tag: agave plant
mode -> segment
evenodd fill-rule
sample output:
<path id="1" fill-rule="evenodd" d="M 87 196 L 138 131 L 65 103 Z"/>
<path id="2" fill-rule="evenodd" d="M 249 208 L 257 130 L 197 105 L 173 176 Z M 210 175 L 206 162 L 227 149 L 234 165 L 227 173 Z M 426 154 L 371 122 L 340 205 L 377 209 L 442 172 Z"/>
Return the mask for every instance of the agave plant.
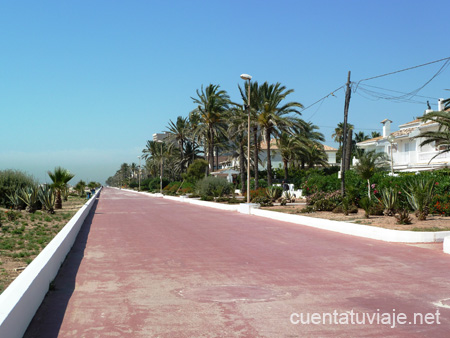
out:
<path id="1" fill-rule="evenodd" d="M 406 186 L 405 193 L 408 201 L 410 205 L 415 212 L 416 217 L 420 220 L 425 220 L 428 214 L 429 209 L 429 205 L 431 204 L 433 196 L 435 182 L 431 179 L 423 178 L 423 177 L 421 178 L 417 178 L 413 180 Z"/>
<path id="2" fill-rule="evenodd" d="M 279 198 L 280 198 L 283 192 L 282 188 L 280 187 L 275 186 L 271 186 L 266 189 L 266 194 L 269 198 L 273 202 Z"/>
<path id="3" fill-rule="evenodd" d="M 383 189 L 380 191 L 381 197 L 381 203 L 383 204 L 384 210 L 383 214 L 386 216 L 394 216 L 397 205 L 398 197 L 398 193 L 395 189 L 391 188 L 385 188 L 387 189 Z"/>
<path id="4" fill-rule="evenodd" d="M 26 188 L 23 188 L 19 191 L 18 195 L 20 199 L 26 206 L 26 211 L 30 213 L 34 213 L 35 212 L 37 208 L 37 204 L 39 200 L 38 197 L 38 191 L 37 187 L 34 186 L 30 186 Z"/>
<path id="5" fill-rule="evenodd" d="M 53 214 L 55 213 L 54 208 L 55 210 L 55 200 L 56 200 L 54 191 L 50 186 L 46 186 L 42 187 L 43 186 L 39 187 L 38 197 L 41 202 L 43 207 L 48 213 Z"/>
<path id="6" fill-rule="evenodd" d="M 19 192 L 17 191 L 15 191 L 10 194 L 6 194 L 7 198 L 8 198 L 12 206 L 15 210 L 20 210 L 22 207 L 22 202 L 20 198 L 19 197 Z"/>

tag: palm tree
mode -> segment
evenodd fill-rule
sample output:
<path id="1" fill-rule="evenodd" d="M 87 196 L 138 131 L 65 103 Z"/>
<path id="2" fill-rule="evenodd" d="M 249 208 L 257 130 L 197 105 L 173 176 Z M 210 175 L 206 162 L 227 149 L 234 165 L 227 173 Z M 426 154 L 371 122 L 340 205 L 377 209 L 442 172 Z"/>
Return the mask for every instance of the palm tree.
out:
<path id="1" fill-rule="evenodd" d="M 443 101 L 445 105 L 444 110 L 435 112 L 436 111 L 430 112 L 419 118 L 424 122 L 431 121 L 438 123 L 439 126 L 437 131 L 428 131 L 424 132 L 414 138 L 425 138 L 425 140 L 420 143 L 421 147 L 428 144 L 433 143 L 437 146 L 439 146 L 440 150 L 437 154 L 430 159 L 429 163 L 435 158 L 440 155 L 445 153 L 450 152 L 450 98 Z"/>
<path id="2" fill-rule="evenodd" d="M 381 133 L 376 131 L 372 131 L 371 134 L 371 138 L 376 138 L 381 136 Z"/>
<path id="3" fill-rule="evenodd" d="M 242 106 L 237 106 L 230 111 L 230 117 L 228 131 L 228 135 L 229 139 L 235 146 L 237 153 L 239 157 L 239 164 L 241 183 L 241 191 L 242 193 L 246 191 L 246 160 L 245 162 L 246 156 L 245 150 L 248 140 L 248 118 L 247 113 Z"/>
<path id="4" fill-rule="evenodd" d="M 288 131 L 297 121 L 290 113 L 302 114 L 295 108 L 302 108 L 303 104 L 296 102 L 290 102 L 282 104 L 282 102 L 287 96 L 293 92 L 292 88 L 288 90 L 279 83 L 270 86 L 266 81 L 260 88 L 260 98 L 262 104 L 261 109 L 257 117 L 257 123 L 264 133 L 264 136 L 267 147 L 267 182 L 270 187 L 272 184 L 271 149 L 270 150 L 271 139 L 272 135 L 276 135 L 283 131 Z"/>
<path id="5" fill-rule="evenodd" d="M 262 104 L 261 95 L 261 91 L 257 81 L 253 81 L 250 85 L 250 100 L 251 130 L 253 142 L 252 149 L 253 147 L 253 166 L 255 182 L 255 189 L 259 189 L 259 175 L 258 171 L 259 167 L 259 154 L 261 139 L 261 135 L 257 121 L 257 117 L 261 110 Z M 248 82 L 246 82 L 243 90 L 238 84 L 239 90 L 243 101 L 248 105 Z"/>
<path id="6" fill-rule="evenodd" d="M 376 171 L 381 170 L 386 168 L 386 157 L 385 153 L 378 153 L 374 150 L 368 151 L 360 154 L 359 160 L 355 167 L 355 170 L 360 176 L 363 180 L 367 180 L 368 191 L 368 195 L 369 201 L 371 197 L 370 188 L 370 179 L 374 175 Z"/>
<path id="7" fill-rule="evenodd" d="M 188 136 L 190 131 L 189 125 L 189 121 L 188 117 L 184 118 L 182 116 L 178 116 L 175 123 L 171 120 L 169 120 L 168 131 L 168 139 L 170 144 L 177 144 L 180 154 L 180 159 L 179 163 L 180 167 L 180 172 L 184 172 L 188 167 L 184 167 L 185 161 L 183 160 L 185 155 L 185 145 L 188 140 Z"/>
<path id="8" fill-rule="evenodd" d="M 299 153 L 303 151 L 303 144 L 300 138 L 289 134 L 285 132 L 282 132 L 277 140 L 277 146 L 279 150 L 280 154 L 282 158 L 284 170 L 284 179 L 287 180 L 288 178 L 288 170 L 289 162 L 292 162 L 296 158 L 297 158 Z"/>
<path id="9" fill-rule="evenodd" d="M 195 116 L 199 123 L 194 133 L 202 137 L 204 141 L 205 153 L 207 156 L 210 170 L 214 169 L 214 149 L 216 137 L 224 128 L 225 115 L 227 113 L 230 102 L 229 97 L 225 90 L 220 90 L 220 86 L 210 84 L 204 90 L 201 86 L 201 90 L 196 91 L 198 97 L 196 98 L 191 97 L 194 103 L 199 106 L 191 112 L 191 116 Z"/>
<path id="10" fill-rule="evenodd" d="M 53 172 L 49 171 L 48 170 L 48 174 L 53 183 L 52 182 L 52 186 L 55 190 L 56 195 L 55 208 L 56 209 L 62 209 L 62 198 L 61 196 L 62 190 L 66 188 L 67 184 L 75 175 L 70 173 L 68 170 L 61 167 L 56 167 Z"/>

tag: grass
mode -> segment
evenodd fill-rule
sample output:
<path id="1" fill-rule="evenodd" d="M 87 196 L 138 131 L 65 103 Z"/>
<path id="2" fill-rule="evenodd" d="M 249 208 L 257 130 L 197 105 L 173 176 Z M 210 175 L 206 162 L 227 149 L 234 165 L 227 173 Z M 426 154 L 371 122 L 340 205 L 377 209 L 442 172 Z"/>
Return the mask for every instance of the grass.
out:
<path id="1" fill-rule="evenodd" d="M 431 232 L 446 231 L 450 231 L 450 228 L 448 227 L 442 227 L 444 228 L 438 227 L 430 227 L 426 228 L 422 227 L 415 227 L 411 229 L 411 231 L 422 232 Z"/>
<path id="2" fill-rule="evenodd" d="M 41 211 L 37 211 L 32 214 L 25 211 L 12 211 L 0 207 L 0 294 L 4 291 L 9 284 L 19 275 L 20 271 L 14 269 L 26 267 L 67 223 L 86 201 L 85 199 L 77 196 L 69 196 L 68 202 L 63 202 L 63 209 L 55 210 L 55 214 L 51 215 Z"/>

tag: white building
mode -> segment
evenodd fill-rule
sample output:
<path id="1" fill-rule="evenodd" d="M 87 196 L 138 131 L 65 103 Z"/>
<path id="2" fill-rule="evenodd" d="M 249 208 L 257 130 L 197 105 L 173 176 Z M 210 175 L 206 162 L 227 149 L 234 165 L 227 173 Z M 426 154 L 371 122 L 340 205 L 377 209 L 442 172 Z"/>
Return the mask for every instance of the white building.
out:
<path id="1" fill-rule="evenodd" d="M 435 131 L 439 127 L 438 123 L 432 121 L 424 122 L 419 119 L 400 125 L 399 130 L 391 133 L 391 125 L 392 121 L 386 119 L 381 122 L 383 125 L 383 136 L 357 143 L 357 147 L 368 151 L 373 150 L 386 153 L 390 159 L 392 150 L 393 167 L 394 171 L 415 171 L 430 170 L 450 166 L 450 153 L 445 153 L 438 156 L 431 160 L 442 148 L 432 143 L 421 147 L 420 145 L 424 138 L 413 138 L 426 131 Z M 443 110 L 443 99 L 439 99 L 438 106 L 439 111 Z M 426 110 L 425 113 L 431 112 L 431 110 Z M 390 134 L 393 137 L 389 138 Z"/>
<path id="2" fill-rule="evenodd" d="M 270 151 L 271 156 L 271 160 L 272 168 L 275 169 L 280 168 L 284 168 L 284 166 L 280 152 L 278 151 L 278 147 L 275 139 L 272 139 L 270 145 L 271 153 Z M 259 165 L 259 170 L 263 170 L 267 169 L 267 146 L 266 142 L 262 142 L 260 146 L 259 157 L 261 162 Z M 324 149 L 328 159 L 327 161 L 329 165 L 338 165 L 336 162 L 336 154 L 338 150 L 332 147 L 326 145 L 322 145 Z"/>

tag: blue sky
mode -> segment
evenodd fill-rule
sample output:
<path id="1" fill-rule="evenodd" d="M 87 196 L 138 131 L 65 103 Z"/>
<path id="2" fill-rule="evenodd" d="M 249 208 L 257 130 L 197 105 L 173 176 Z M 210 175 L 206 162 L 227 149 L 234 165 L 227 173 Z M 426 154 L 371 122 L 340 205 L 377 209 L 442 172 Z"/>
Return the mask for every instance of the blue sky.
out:
<path id="1" fill-rule="evenodd" d="M 60 165 L 75 173 L 74 184 L 80 179 L 102 181 L 114 174 L 122 162 L 138 162 L 137 157 L 153 133 L 164 131 L 169 121 L 188 114 L 194 107 L 191 98 L 202 85 L 219 84 L 236 101 L 240 100 L 237 84 L 243 84 L 238 75 L 246 72 L 259 82 L 281 83 L 295 91 L 288 99 L 300 102 L 306 107 L 345 84 L 348 70 L 352 71 L 351 80 L 355 81 L 444 58 L 450 57 L 448 16 L 450 5 L 449 1 L 363 1 L 261 1 L 92 1 L 0 1 L 1 52 L 0 57 L 0 169 L 12 168 L 26 171 L 42 181 L 47 181 L 46 171 Z M 450 97 L 450 70 L 445 70 L 418 93 L 424 97 L 413 97 L 414 102 L 395 102 L 391 100 L 375 100 L 359 89 L 352 95 L 348 121 L 356 126 L 356 131 L 381 131 L 381 120 L 388 118 L 397 126 L 421 115 L 426 108 L 426 100 L 435 105 L 438 97 Z M 326 144 L 336 146 L 331 137 L 337 123 L 343 121 L 344 91 L 340 90 L 322 102 L 304 111 L 301 117 L 318 125 L 326 137 Z M 441 62 L 414 70 L 360 83 L 409 93 L 426 83 L 445 64 Z"/>

